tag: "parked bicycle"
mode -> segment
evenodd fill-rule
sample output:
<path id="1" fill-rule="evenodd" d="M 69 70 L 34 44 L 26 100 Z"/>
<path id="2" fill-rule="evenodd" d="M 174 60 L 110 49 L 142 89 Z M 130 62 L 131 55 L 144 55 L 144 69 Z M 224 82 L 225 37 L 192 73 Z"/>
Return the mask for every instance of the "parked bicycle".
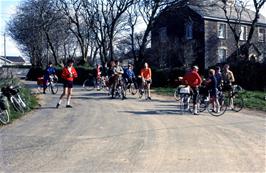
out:
<path id="1" fill-rule="evenodd" d="M 8 99 L 12 105 L 15 111 L 18 111 L 24 113 L 26 109 L 27 111 L 27 106 L 25 102 L 22 98 L 20 94 L 20 87 L 18 86 L 13 87 L 12 85 L 4 87 L 1 90 L 2 94 L 8 98 Z"/>
<path id="2" fill-rule="evenodd" d="M 9 105 L 8 107 L 8 102 L 6 97 L 1 93 L 3 92 L 0 92 L 0 122 L 5 125 L 9 123 L 10 119 L 8 109 Z"/>
<path id="3" fill-rule="evenodd" d="M 48 83 L 46 85 L 49 90 L 52 94 L 56 94 L 58 91 L 58 84 L 57 86 L 58 78 L 54 75 L 50 75 L 49 78 Z M 37 82 L 38 88 L 37 88 L 40 93 L 44 92 L 43 91 L 44 83 L 45 82 L 43 77 L 39 77 L 38 79 L 37 77 Z"/>
<path id="4" fill-rule="evenodd" d="M 83 83 L 83 88 L 89 91 L 96 89 L 99 91 L 104 89 L 104 90 L 108 91 L 109 89 L 109 87 L 107 85 L 108 81 L 106 77 L 102 77 L 97 80 L 96 78 L 91 75 L 89 75 L 89 76 Z"/>

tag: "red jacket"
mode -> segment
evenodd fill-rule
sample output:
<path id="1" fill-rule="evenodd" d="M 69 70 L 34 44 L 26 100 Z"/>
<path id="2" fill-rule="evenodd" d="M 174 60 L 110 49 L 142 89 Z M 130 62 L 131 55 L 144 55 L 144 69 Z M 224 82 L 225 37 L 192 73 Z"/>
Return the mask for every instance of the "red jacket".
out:
<path id="1" fill-rule="evenodd" d="M 183 80 L 183 83 L 188 85 L 194 88 L 199 86 L 202 82 L 202 80 L 198 73 L 197 72 L 192 70 L 192 71 L 189 72 L 185 74 L 185 77 L 184 75 L 182 82 Z"/>
<path id="2" fill-rule="evenodd" d="M 69 73 L 68 67 L 64 67 L 62 71 L 62 73 L 61 77 L 65 80 L 69 81 L 73 81 L 75 77 L 76 79 L 77 77 L 78 76 L 76 71 L 74 67 L 71 68 L 72 78 L 70 75 L 70 71 Z"/>

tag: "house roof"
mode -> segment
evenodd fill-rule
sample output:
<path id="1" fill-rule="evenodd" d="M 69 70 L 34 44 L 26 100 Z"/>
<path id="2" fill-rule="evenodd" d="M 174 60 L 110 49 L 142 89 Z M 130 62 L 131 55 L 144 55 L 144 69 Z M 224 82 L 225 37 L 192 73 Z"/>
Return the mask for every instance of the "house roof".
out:
<path id="1" fill-rule="evenodd" d="M 25 60 L 20 56 L 6 56 L 6 59 L 11 62 L 14 63 L 25 63 Z M 5 59 L 2 55 L 1 58 L 1 59 Z"/>
<path id="2" fill-rule="evenodd" d="M 1 60 L 8 63 L 12 63 L 13 62 L 9 60 L 1 56 L 0 55 L 0 60 Z"/>
<path id="3" fill-rule="evenodd" d="M 207 6 L 202 6 L 192 5 L 188 5 L 188 7 L 200 15 L 205 19 L 209 19 L 225 21 L 226 19 L 223 9 L 216 4 L 217 5 Z M 252 21 L 255 15 L 255 12 L 251 10 L 247 9 L 246 9 L 242 12 L 241 17 L 241 23 L 243 23 L 250 24 Z M 227 8 L 229 19 L 230 17 L 231 21 L 238 20 L 237 14 L 235 10 L 236 9 L 230 9 L 229 5 Z M 257 25 L 265 25 L 266 27 L 266 17 L 260 14 Z M 231 15 L 230 13 L 231 11 Z"/>

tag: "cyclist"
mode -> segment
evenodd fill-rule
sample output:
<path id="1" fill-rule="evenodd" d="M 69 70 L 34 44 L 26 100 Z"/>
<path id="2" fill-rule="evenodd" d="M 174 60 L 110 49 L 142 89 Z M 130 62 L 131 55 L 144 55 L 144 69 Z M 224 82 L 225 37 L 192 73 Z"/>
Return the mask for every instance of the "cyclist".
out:
<path id="1" fill-rule="evenodd" d="M 119 83 L 119 82 L 123 82 L 122 79 L 123 79 L 122 76 L 124 74 L 124 70 L 123 69 L 120 65 L 120 63 L 117 59 L 115 62 L 115 66 L 114 64 L 112 75 L 113 81 L 111 95 L 112 93 L 112 98 L 114 98 L 114 92 L 117 87 L 117 86 Z M 123 87 L 123 83 L 120 83 L 122 85 Z"/>
<path id="2" fill-rule="evenodd" d="M 233 72 L 230 70 L 229 71 L 230 66 L 227 64 L 224 65 L 224 70 L 222 75 L 223 85 L 223 89 L 227 91 L 231 91 L 232 89 L 232 83 L 236 81 L 235 80 Z"/>
<path id="3" fill-rule="evenodd" d="M 43 85 L 43 94 L 46 94 L 46 91 L 48 82 L 50 82 L 51 78 L 57 78 L 56 73 L 56 71 L 54 67 L 53 66 L 52 62 L 49 62 L 47 67 L 44 72 L 44 76 L 43 80 L 44 78 Z"/>
<path id="4" fill-rule="evenodd" d="M 124 78 L 127 84 L 129 84 L 133 83 L 135 87 L 137 87 L 136 84 L 136 78 L 135 74 L 133 70 L 133 66 L 130 64 L 128 64 L 128 68 L 127 68 L 123 71 L 125 72 L 124 74 Z M 129 85 L 128 86 L 129 88 Z"/>
<path id="5" fill-rule="evenodd" d="M 141 70 L 142 86 L 147 85 L 148 95 L 147 99 L 151 100 L 150 85 L 151 87 L 152 80 L 152 76 L 151 67 L 150 69 L 147 62 L 144 63 L 144 68 L 141 69 Z"/>
<path id="6" fill-rule="evenodd" d="M 192 90 L 193 107 L 193 114 L 195 115 L 199 115 L 197 109 L 198 109 L 198 105 L 199 89 L 200 84 L 201 86 L 202 80 L 199 74 L 198 73 L 198 66 L 193 66 L 191 70 L 192 71 L 187 72 L 181 81 L 185 84 L 190 86 Z"/>
<path id="7" fill-rule="evenodd" d="M 224 65 L 224 70 L 222 75 L 223 85 L 223 89 L 224 91 L 228 91 L 229 95 L 233 94 L 232 93 L 233 88 L 232 85 L 234 81 L 235 83 L 235 80 L 233 72 L 230 69 L 229 71 L 230 66 L 227 64 Z M 233 109 L 233 98 L 231 98 L 230 101 L 230 109 Z"/>
<path id="8" fill-rule="evenodd" d="M 73 80 L 78 76 L 76 71 L 74 67 L 73 66 L 74 61 L 71 59 L 70 58 L 67 62 L 67 66 L 64 67 L 62 71 L 62 75 L 61 76 L 63 80 L 63 85 L 64 89 L 63 92 L 60 97 L 59 101 L 56 106 L 57 109 L 60 105 L 62 101 L 62 99 L 67 93 L 67 103 L 66 107 L 68 108 L 72 108 L 71 104 L 70 106 L 70 101 L 72 93 L 73 87 Z"/>
<path id="9" fill-rule="evenodd" d="M 213 107 L 213 111 L 217 112 L 217 114 L 220 110 L 220 105 L 218 99 L 218 81 L 216 77 L 215 76 L 215 70 L 211 69 L 209 71 L 209 77 L 206 82 L 208 88 L 210 92 L 210 102 L 212 103 Z M 216 106 L 216 110 L 215 108 Z"/>
<path id="10" fill-rule="evenodd" d="M 99 85 L 101 78 L 101 68 L 99 64 L 97 64 L 96 67 L 96 80 L 97 88 L 98 90 L 100 86 Z"/>
<path id="11" fill-rule="evenodd" d="M 218 66 L 216 66 L 215 69 L 215 77 L 217 81 L 217 86 L 218 90 L 221 90 L 222 81 L 222 77 L 221 68 Z"/>

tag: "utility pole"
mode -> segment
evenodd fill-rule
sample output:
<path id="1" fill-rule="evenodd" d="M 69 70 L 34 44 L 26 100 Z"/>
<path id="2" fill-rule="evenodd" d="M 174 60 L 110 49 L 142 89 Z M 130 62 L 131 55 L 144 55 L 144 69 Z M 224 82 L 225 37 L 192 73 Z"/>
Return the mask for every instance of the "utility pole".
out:
<path id="1" fill-rule="evenodd" d="M 5 64 L 5 66 L 7 62 L 6 61 L 6 34 L 4 32 L 4 52 Z"/>

